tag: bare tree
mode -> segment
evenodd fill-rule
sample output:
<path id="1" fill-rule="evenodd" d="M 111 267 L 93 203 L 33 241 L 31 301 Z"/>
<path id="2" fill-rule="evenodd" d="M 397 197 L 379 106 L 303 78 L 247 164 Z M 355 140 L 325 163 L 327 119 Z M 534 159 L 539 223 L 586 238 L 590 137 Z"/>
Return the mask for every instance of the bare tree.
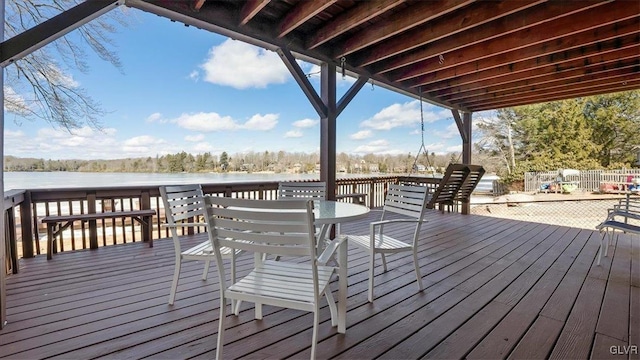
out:
<path id="1" fill-rule="evenodd" d="M 28 119 L 38 118 L 69 130 L 87 124 L 95 128 L 100 128 L 100 119 L 106 112 L 72 77 L 69 70 L 73 68 L 85 73 L 89 70 L 85 48 L 89 48 L 102 59 L 121 70 L 121 63 L 116 53 L 112 50 L 113 44 L 110 35 L 116 32 L 118 25 L 127 25 L 121 10 L 114 10 L 84 25 L 78 29 L 6 67 L 5 94 L 5 106 L 8 111 Z M 10 38 L 78 4 L 81 0 L 6 0 L 5 37 Z"/>

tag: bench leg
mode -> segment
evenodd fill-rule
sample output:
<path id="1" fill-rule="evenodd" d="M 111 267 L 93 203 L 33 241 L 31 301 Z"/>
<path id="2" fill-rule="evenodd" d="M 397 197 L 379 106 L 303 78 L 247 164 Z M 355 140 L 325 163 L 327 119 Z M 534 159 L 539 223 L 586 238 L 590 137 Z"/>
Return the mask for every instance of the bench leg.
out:
<path id="1" fill-rule="evenodd" d="M 56 225 L 54 224 L 49 223 L 48 225 L 47 223 L 47 259 L 50 260 L 52 259 L 52 255 L 54 239 L 54 232 L 52 227 Z"/>

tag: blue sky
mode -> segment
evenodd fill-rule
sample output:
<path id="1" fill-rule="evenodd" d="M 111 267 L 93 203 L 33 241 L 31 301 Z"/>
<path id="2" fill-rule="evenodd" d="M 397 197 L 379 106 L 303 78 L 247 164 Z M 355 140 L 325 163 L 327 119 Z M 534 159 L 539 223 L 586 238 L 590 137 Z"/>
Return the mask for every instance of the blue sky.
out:
<path id="1" fill-rule="evenodd" d="M 283 151 L 313 153 L 319 150 L 319 117 L 276 53 L 257 48 L 250 45 L 136 10 L 129 9 L 124 15 L 132 18 L 128 27 L 121 28 L 112 36 L 123 67 L 118 69 L 96 57 L 87 49 L 90 70 L 86 74 L 70 68 L 71 82 L 85 89 L 108 113 L 101 121 L 102 131 L 86 127 L 75 130 L 70 134 L 41 120 L 30 120 L 5 112 L 5 155 L 51 159 L 105 159 L 154 156 L 185 151 L 194 154 L 208 152 L 218 155 L 225 150 L 229 154 L 248 152 Z M 419 104 L 417 100 L 368 84 L 356 96 L 337 120 L 337 151 L 353 154 L 415 154 L 421 144 Z M 429 152 L 443 153 L 461 150 L 460 137 L 449 110 L 424 103 L 425 145 Z M 354 79 L 338 76 L 338 99 L 349 87 Z M 303 71 L 310 74 L 317 72 L 319 67 L 302 62 Z M 319 89 L 319 77 L 311 74 L 310 81 Z"/>

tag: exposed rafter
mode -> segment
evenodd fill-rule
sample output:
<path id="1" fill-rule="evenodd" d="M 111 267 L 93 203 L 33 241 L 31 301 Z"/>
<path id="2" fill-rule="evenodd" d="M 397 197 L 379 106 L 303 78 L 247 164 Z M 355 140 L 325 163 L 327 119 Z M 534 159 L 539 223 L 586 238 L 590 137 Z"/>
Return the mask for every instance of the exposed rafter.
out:
<path id="1" fill-rule="evenodd" d="M 248 0 L 241 9 L 240 14 L 240 24 L 243 25 L 247 23 L 259 13 L 271 0 Z"/>
<path id="2" fill-rule="evenodd" d="M 338 0 L 316 0 L 312 1 L 303 1 L 297 4 L 284 18 L 278 27 L 278 37 L 283 37 L 295 29 L 303 23 L 319 13 L 337 1 Z"/>

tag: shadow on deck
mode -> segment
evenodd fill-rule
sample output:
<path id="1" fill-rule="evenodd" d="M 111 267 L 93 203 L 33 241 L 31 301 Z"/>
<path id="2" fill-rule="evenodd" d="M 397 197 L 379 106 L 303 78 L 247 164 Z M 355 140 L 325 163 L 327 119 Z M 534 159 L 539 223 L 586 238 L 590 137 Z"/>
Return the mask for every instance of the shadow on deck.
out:
<path id="1" fill-rule="evenodd" d="M 328 307 L 322 310 L 319 334 L 318 358 L 503 358 L 629 358 L 615 353 L 631 352 L 636 359 L 640 337 L 640 243 L 636 237 L 620 235 L 600 267 L 595 265 L 600 235 L 595 231 L 470 215 L 433 213 L 421 232 L 419 259 L 426 289 L 418 294 L 410 254 L 389 256 L 389 272 L 382 273 L 381 264 L 376 270 L 375 304 L 367 303 L 367 256 L 357 249 L 349 247 L 349 291 L 346 335 L 339 334 L 330 325 Z M 0 333 L 0 357 L 85 359 L 94 358 L 214 358 L 218 315 L 218 276 L 213 265 L 206 283 L 201 280 L 202 262 L 185 262 L 175 305 L 167 305 L 174 259 L 172 242 L 167 238 L 154 242 L 154 248 L 138 243 L 58 254 L 50 262 L 43 256 L 21 260 L 21 273 L 8 278 L 7 310 L 9 323 Z M 253 321 L 252 305 L 245 303 L 239 317 L 230 316 L 227 322 L 225 358 L 308 358 L 311 338 L 311 314 L 265 306 L 263 321 Z M 367 233 L 369 222 L 380 215 L 373 210 L 369 219 L 342 225 L 343 233 Z M 247 271 L 253 259 L 245 254 L 239 261 L 239 271 Z M 194 244 L 205 239 L 202 234 L 189 237 L 188 241 Z M 396 235 L 409 235 L 410 229 L 398 229 Z"/>

